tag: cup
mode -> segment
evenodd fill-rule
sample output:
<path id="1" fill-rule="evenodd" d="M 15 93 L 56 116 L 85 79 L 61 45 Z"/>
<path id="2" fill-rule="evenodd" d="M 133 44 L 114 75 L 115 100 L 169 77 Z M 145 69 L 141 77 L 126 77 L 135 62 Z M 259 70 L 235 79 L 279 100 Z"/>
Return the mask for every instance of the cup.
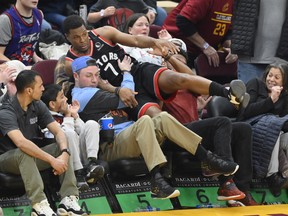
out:
<path id="1" fill-rule="evenodd" d="M 114 138 L 114 121 L 113 117 L 104 117 L 100 119 L 100 124 L 101 128 L 100 133 L 100 141 L 101 143 L 105 142 L 109 142 L 109 143 L 113 142 Z"/>
<path id="2" fill-rule="evenodd" d="M 101 130 L 109 130 L 114 129 L 114 125 L 113 124 L 114 120 L 113 117 L 104 117 L 100 119 Z"/>

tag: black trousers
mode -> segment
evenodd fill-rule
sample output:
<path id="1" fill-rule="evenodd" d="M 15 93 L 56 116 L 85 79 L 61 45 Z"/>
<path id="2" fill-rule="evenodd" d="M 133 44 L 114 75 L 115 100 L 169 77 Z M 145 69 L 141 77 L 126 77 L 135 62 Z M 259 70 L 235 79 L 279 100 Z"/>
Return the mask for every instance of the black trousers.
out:
<path id="1" fill-rule="evenodd" d="M 233 160 L 239 165 L 239 169 L 234 176 L 234 180 L 238 188 L 242 191 L 246 191 L 250 190 L 250 185 L 252 178 L 253 174 L 252 165 L 252 132 L 251 127 L 249 124 L 242 122 L 232 122 L 229 118 L 220 116 L 222 117 L 215 117 L 193 122 L 186 124 L 185 126 L 203 138 L 202 143 L 203 147 L 228 160 Z M 226 180 L 223 176 L 219 178 L 220 183 Z"/>
<path id="2" fill-rule="evenodd" d="M 251 127 L 249 124 L 242 122 L 232 122 L 229 118 L 220 116 L 222 117 L 215 117 L 193 122 L 186 124 L 185 126 L 203 138 L 202 143 L 203 147 L 224 158 L 227 160 L 235 161 L 239 165 L 239 169 L 236 173 L 234 177 L 234 181 L 239 189 L 244 192 L 250 190 L 250 185 L 252 178 L 253 174 L 252 165 L 252 132 Z M 225 182 L 228 177 L 220 176 L 219 180 L 220 184 Z M 177 146 L 168 144 L 172 141 L 167 140 L 167 142 L 163 145 L 169 145 L 169 147 Z"/>

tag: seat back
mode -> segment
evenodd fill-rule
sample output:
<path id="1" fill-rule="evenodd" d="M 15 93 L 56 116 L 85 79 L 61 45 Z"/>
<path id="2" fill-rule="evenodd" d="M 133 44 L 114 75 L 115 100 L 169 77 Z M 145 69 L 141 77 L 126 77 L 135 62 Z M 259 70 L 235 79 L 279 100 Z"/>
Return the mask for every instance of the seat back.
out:
<path id="1" fill-rule="evenodd" d="M 32 70 L 34 70 L 40 73 L 42 77 L 44 86 L 45 85 L 52 84 L 54 83 L 54 71 L 56 67 L 58 60 L 51 59 L 47 60 L 40 61 L 36 63 L 32 66 Z"/>
<path id="2" fill-rule="evenodd" d="M 225 63 L 225 59 L 228 53 L 218 52 L 220 62 L 219 67 L 210 66 L 207 58 L 205 54 L 201 54 L 196 58 L 194 63 L 196 71 L 197 74 L 201 76 L 217 82 L 223 84 L 228 83 L 232 80 L 237 78 L 237 69 L 238 61 L 235 62 L 230 64 Z"/>
<path id="3" fill-rule="evenodd" d="M 231 118 L 232 121 L 236 120 L 238 114 L 238 110 L 225 98 L 220 96 L 213 96 L 212 98 L 207 105 L 207 117 L 226 116 L 230 118 Z"/>

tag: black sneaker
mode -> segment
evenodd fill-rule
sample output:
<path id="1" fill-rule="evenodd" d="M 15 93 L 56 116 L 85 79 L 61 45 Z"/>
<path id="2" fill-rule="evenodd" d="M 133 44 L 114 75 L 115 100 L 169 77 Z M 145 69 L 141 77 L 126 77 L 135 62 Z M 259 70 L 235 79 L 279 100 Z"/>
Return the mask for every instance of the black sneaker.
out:
<path id="1" fill-rule="evenodd" d="M 180 191 L 170 186 L 164 179 L 161 175 L 162 174 L 156 174 L 156 176 L 151 178 L 151 196 L 152 198 L 161 199 L 167 199 L 177 197 L 180 195 Z"/>
<path id="2" fill-rule="evenodd" d="M 283 187 L 286 183 L 287 181 L 288 183 L 288 179 L 284 178 L 280 173 L 275 173 L 270 176 L 268 177 L 267 178 L 270 191 L 273 195 L 273 196 L 277 197 L 281 195 L 281 191 Z"/>
<path id="3" fill-rule="evenodd" d="M 90 184 L 94 184 L 100 179 L 104 176 L 105 170 L 103 166 L 101 165 L 97 165 L 94 161 L 90 161 L 87 167 L 86 181 Z"/>
<path id="4" fill-rule="evenodd" d="M 214 175 L 219 175 L 223 174 L 223 175 L 227 176 L 235 174 L 239 167 L 239 166 L 237 163 L 229 161 L 224 160 L 218 156 L 209 151 L 207 153 L 207 160 L 202 162 L 207 165 L 206 169 L 209 169 L 211 173 L 214 173 Z M 212 174 L 209 176 L 213 176 Z"/>
<path id="5" fill-rule="evenodd" d="M 88 190 L 89 188 L 89 186 L 87 182 L 86 181 L 86 173 L 84 169 L 79 169 L 81 170 L 76 170 L 75 173 L 75 175 L 77 183 L 76 182 L 78 190 L 81 191 Z"/>
<path id="6" fill-rule="evenodd" d="M 232 80 L 230 83 L 229 96 L 230 102 L 238 108 L 246 108 L 248 104 L 250 99 L 250 96 L 247 92 L 246 94 L 246 87 L 242 80 Z"/>

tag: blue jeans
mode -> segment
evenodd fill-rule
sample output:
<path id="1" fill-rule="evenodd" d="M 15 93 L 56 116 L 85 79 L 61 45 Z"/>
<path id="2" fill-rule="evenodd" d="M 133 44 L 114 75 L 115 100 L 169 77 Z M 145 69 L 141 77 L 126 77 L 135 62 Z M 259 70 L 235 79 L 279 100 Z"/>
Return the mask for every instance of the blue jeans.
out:
<path id="1" fill-rule="evenodd" d="M 41 27 L 41 31 L 47 29 L 52 29 L 51 24 L 50 26 L 50 22 L 49 24 L 45 19 L 43 19 Z"/>
<path id="2" fill-rule="evenodd" d="M 167 17 L 167 13 L 166 10 L 161 7 L 158 7 L 157 5 L 157 15 L 153 24 L 160 26 L 162 26 L 166 17 Z"/>
<path id="3" fill-rule="evenodd" d="M 63 29 L 63 23 L 66 18 L 66 16 L 56 13 L 45 13 L 45 15 L 44 15 L 46 20 L 51 23 L 57 26 L 60 30 L 60 31 L 64 32 L 62 31 Z"/>
<path id="4" fill-rule="evenodd" d="M 259 64 L 247 63 L 239 62 L 238 65 L 238 79 L 242 80 L 245 84 L 250 80 L 257 77 L 261 79 L 262 79 L 263 74 L 268 64 Z"/>

